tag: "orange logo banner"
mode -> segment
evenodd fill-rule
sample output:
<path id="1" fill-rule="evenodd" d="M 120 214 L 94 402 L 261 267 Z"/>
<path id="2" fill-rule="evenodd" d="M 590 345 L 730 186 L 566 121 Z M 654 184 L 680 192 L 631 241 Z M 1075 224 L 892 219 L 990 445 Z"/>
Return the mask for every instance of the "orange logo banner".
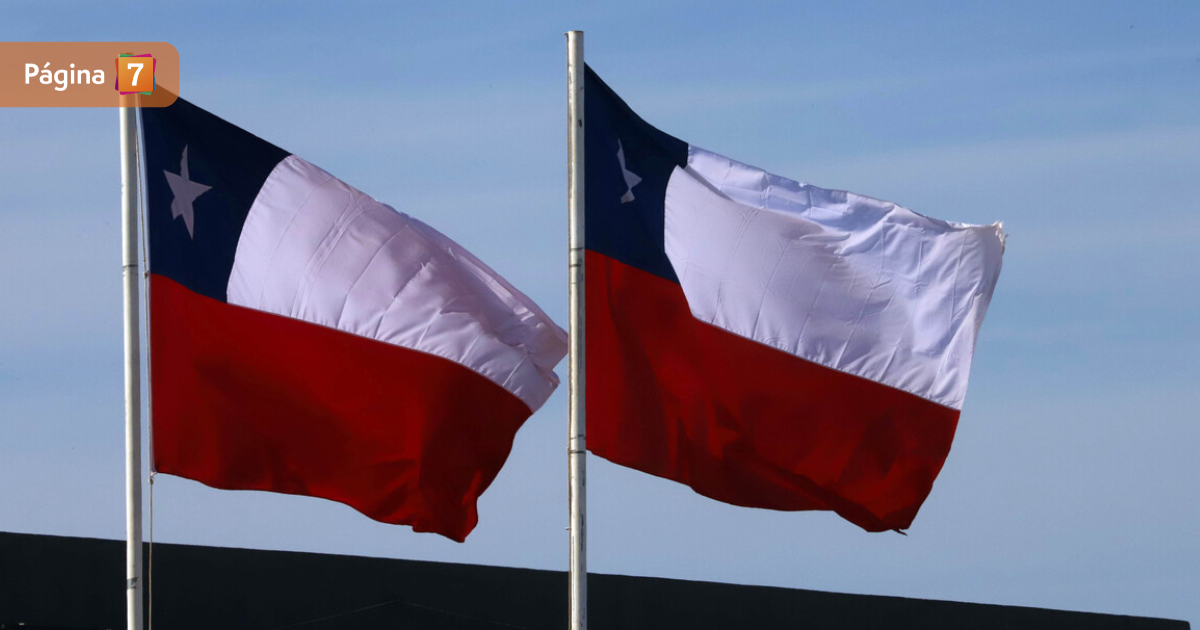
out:
<path id="1" fill-rule="evenodd" d="M 180 88 L 179 52 L 167 42 L 0 42 L 0 107 L 112 107 L 123 106 L 164 107 L 173 103 Z"/>

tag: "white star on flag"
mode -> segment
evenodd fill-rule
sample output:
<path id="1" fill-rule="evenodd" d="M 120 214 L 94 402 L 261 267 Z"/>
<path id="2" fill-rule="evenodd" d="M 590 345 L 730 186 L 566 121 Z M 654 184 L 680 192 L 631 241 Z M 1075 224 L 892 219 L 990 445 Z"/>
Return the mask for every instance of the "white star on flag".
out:
<path id="1" fill-rule="evenodd" d="M 625 182 L 628 188 L 621 198 L 621 203 L 627 203 L 635 199 L 632 188 L 640 182 L 641 178 L 633 172 L 627 170 L 622 145 L 618 139 L 618 149 L 617 156 Z"/>
<path id="2" fill-rule="evenodd" d="M 210 189 L 211 187 L 190 180 L 188 161 L 188 148 L 185 144 L 182 154 L 180 173 L 176 174 L 163 170 L 166 176 L 173 195 L 171 206 L 172 219 L 182 216 L 190 237 L 194 239 L 193 228 L 194 222 L 193 201 L 199 196 Z"/>

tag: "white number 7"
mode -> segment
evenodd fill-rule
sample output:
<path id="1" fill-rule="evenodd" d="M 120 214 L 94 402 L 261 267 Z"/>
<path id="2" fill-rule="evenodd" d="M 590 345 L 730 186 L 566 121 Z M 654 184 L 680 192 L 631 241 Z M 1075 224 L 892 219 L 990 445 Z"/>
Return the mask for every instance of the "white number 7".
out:
<path id="1" fill-rule="evenodd" d="M 127 64 L 127 68 L 136 68 L 132 81 L 132 86 L 136 86 L 138 82 L 138 78 L 143 67 L 144 63 L 131 63 L 133 62 Z"/>

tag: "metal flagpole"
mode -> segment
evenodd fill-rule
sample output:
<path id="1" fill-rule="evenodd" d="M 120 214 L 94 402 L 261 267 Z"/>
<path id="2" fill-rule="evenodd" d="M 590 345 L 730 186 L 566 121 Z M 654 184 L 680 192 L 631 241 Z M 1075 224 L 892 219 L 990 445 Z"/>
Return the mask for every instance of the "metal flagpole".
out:
<path id="1" fill-rule="evenodd" d="M 143 613 L 142 582 L 142 503 L 140 478 L 141 470 L 141 408 L 137 244 L 137 140 L 136 107 L 123 106 L 119 108 L 122 191 L 122 256 L 124 287 L 124 328 L 126 471 L 127 585 L 127 630 L 141 630 Z"/>
<path id="2" fill-rule="evenodd" d="M 584 32 L 570 30 L 567 34 L 568 50 L 568 204 L 569 244 L 569 316 L 570 322 L 569 345 L 569 443 L 568 447 L 570 532 L 569 617 L 571 630 L 587 630 L 586 513 L 586 472 L 585 363 L 584 328 L 585 315 L 584 272 L 584 59 L 583 54 Z"/>

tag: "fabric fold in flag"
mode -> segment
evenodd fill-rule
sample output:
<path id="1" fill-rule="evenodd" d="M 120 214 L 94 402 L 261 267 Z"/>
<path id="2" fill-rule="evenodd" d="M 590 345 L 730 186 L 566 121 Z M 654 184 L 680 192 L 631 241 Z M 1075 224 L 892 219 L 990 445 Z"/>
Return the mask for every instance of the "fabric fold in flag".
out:
<path id="1" fill-rule="evenodd" d="M 588 448 L 610 461 L 688 485 L 700 494 L 737 505 L 784 510 L 831 510 L 870 532 L 908 528 L 947 458 L 964 399 L 975 341 L 1001 269 L 1003 238 L 1000 224 L 978 226 L 931 219 L 889 202 L 796 182 L 685 143 L 645 123 L 589 67 L 585 77 L 586 311 Z"/>
<path id="2" fill-rule="evenodd" d="M 193 479 L 217 488 L 261 490 L 320 497 L 345 503 L 374 519 L 463 540 L 477 523 L 476 503 L 505 462 L 518 429 L 559 384 L 553 368 L 566 353 L 566 335 L 536 304 L 462 247 L 428 225 L 371 198 L 319 168 L 179 98 L 171 107 L 141 110 L 146 159 L 147 231 L 150 248 L 150 323 L 154 470 Z"/>

